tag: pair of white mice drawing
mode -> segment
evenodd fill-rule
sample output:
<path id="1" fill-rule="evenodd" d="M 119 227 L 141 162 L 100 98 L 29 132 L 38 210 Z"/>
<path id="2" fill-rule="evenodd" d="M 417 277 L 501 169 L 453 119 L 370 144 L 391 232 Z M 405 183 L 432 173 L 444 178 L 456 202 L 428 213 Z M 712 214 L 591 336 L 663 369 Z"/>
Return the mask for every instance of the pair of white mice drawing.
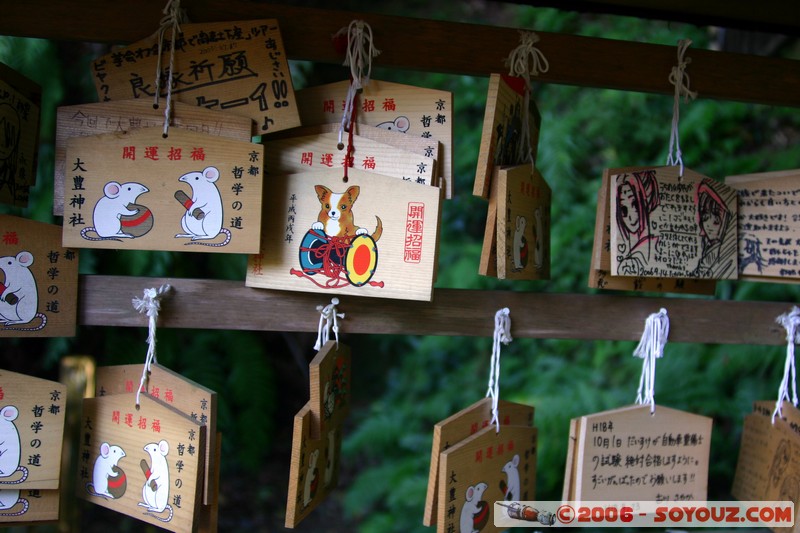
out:
<path id="1" fill-rule="evenodd" d="M 181 219 L 182 233 L 176 234 L 175 238 L 189 238 L 193 241 L 186 244 L 201 244 L 211 246 L 223 246 L 229 242 L 231 235 L 229 230 L 223 227 L 223 213 L 222 198 L 216 183 L 221 175 L 216 167 L 210 166 L 199 172 L 190 172 L 181 176 L 178 181 L 189 184 L 191 191 L 191 197 L 180 191 L 176 192 L 176 197 L 186 210 Z M 103 187 L 103 195 L 96 203 L 93 212 L 93 227 L 84 228 L 80 235 L 87 240 L 116 240 L 141 237 L 125 226 L 124 219 L 142 213 L 136 208 L 139 196 L 150 191 L 145 185 L 135 182 L 121 183 L 110 181 Z M 225 243 L 217 244 L 197 242 L 216 238 L 221 233 L 226 235 Z M 98 237 L 90 236 L 95 232 Z"/>
<path id="2" fill-rule="evenodd" d="M 513 241 L 512 259 L 515 271 L 523 270 L 527 266 L 528 260 L 528 247 L 527 240 L 524 234 L 527 223 L 527 219 L 523 216 L 517 215 Z M 536 208 L 535 213 L 535 223 L 532 229 L 534 238 L 534 268 L 538 270 L 542 268 L 544 257 L 542 233 L 543 229 L 543 216 L 541 208 Z"/>
<path id="3" fill-rule="evenodd" d="M 145 482 L 142 488 L 142 501 L 137 505 L 148 509 L 146 514 L 164 522 L 171 521 L 174 511 L 172 507 L 168 502 L 169 496 L 169 469 L 166 457 L 169 452 L 169 444 L 165 439 L 157 443 L 149 443 L 142 448 L 150 457 L 149 465 L 142 459 L 142 469 L 145 476 Z M 119 446 L 103 442 L 94 464 L 92 482 L 86 485 L 87 493 L 109 499 L 118 499 L 123 494 L 113 492 L 110 487 L 110 482 L 124 475 L 118 464 L 121 459 L 127 456 L 124 450 Z M 156 516 L 166 511 L 170 512 L 167 517 Z"/>
<path id="4" fill-rule="evenodd" d="M 460 533 L 477 533 L 479 530 L 475 528 L 475 517 L 485 512 L 483 507 L 487 503 L 482 501 L 483 496 L 488 487 L 486 483 L 480 482 L 473 486 L 469 486 L 465 495 L 465 501 L 460 514 Z M 520 456 L 515 454 L 513 458 L 505 464 L 502 470 L 507 475 L 507 481 L 501 487 L 505 501 L 512 501 L 519 500 L 521 495 L 521 485 L 518 467 L 520 460 Z"/>

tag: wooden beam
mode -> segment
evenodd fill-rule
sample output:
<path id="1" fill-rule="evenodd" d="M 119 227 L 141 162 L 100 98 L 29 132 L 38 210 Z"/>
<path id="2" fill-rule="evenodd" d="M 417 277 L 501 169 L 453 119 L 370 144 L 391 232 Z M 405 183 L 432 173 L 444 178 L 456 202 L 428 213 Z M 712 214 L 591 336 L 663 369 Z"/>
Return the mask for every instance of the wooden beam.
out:
<path id="1" fill-rule="evenodd" d="M 671 320 L 670 342 L 778 345 L 784 343 L 785 332 L 773 319 L 791 308 L 791 304 L 778 302 L 741 302 L 688 298 L 648 298 L 639 296 L 560 294 L 452 289 L 436 289 L 433 302 L 401 302 L 384 299 L 340 296 L 338 309 L 347 315 L 340 325 L 341 331 L 350 333 L 468 336 L 492 336 L 494 315 L 499 308 L 508 307 L 511 312 L 513 337 L 524 338 L 639 341 L 647 315 L 666 308 Z M 147 318 L 133 310 L 131 299 L 142 296 L 143 289 L 168 283 L 174 288 L 162 301 L 159 327 L 213 329 L 316 332 L 319 318 L 316 306 L 330 303 L 329 295 L 247 288 L 239 281 L 109 276 L 91 275 L 80 278 L 79 325 L 147 327 Z"/>
<path id="2" fill-rule="evenodd" d="M 718 26 L 728 28 L 737 28 L 793 35 L 800 35 L 800 3 L 781 0 L 761 0 L 756 9 L 751 0 L 704 0 L 700 3 L 696 0 L 511 0 L 516 3 L 540 7 L 544 6 L 585 13 L 599 13 L 688 23 L 703 26 Z"/>
<path id="3" fill-rule="evenodd" d="M 506 70 L 502 62 L 519 42 L 518 29 L 482 25 L 332 10 L 326 10 L 233 0 L 185 0 L 183 4 L 193 22 L 271 18 L 278 19 L 289 58 L 336 64 L 343 60 L 331 44 L 331 35 L 354 19 L 363 19 L 373 27 L 376 45 L 382 52 L 375 64 L 387 67 L 479 76 Z M 538 77 L 540 82 L 669 94 L 674 91 L 667 78 L 676 60 L 676 47 L 543 32 L 538 32 L 541 39 L 539 46 L 550 62 L 550 70 Z M 27 0 L 23 2 L 7 2 L 0 18 L 0 34 L 112 43 L 127 43 L 141 39 L 156 30 L 164 0 L 136 0 L 64 2 L 60 0 Z M 701 97 L 800 107 L 800 61 L 719 52 L 690 48 L 687 55 L 692 61 L 689 67 L 692 88 Z M 31 23 L 31 13 L 41 14 L 35 24 Z"/>

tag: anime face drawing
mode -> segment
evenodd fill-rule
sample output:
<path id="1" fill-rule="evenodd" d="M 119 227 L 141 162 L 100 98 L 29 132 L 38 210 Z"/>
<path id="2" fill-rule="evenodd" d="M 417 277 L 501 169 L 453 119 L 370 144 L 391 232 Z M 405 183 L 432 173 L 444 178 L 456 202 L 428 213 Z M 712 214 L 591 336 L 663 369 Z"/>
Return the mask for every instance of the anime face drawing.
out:
<path id="1" fill-rule="evenodd" d="M 700 278 L 715 278 L 728 269 L 733 268 L 730 254 L 722 253 L 722 245 L 730 223 L 733 218 L 729 208 L 719 194 L 715 191 L 711 180 L 703 180 L 698 187 L 696 197 L 697 215 L 700 237 L 700 246 L 698 262 L 693 274 Z"/>
<path id="2" fill-rule="evenodd" d="M 654 170 L 626 174 L 618 178 L 616 182 L 617 191 L 616 220 L 617 227 L 624 243 L 618 251 L 619 275 L 634 276 L 643 274 L 651 256 L 652 250 L 657 242 L 657 236 L 651 235 L 649 226 L 651 213 L 655 210 L 659 203 L 658 186 Z"/>

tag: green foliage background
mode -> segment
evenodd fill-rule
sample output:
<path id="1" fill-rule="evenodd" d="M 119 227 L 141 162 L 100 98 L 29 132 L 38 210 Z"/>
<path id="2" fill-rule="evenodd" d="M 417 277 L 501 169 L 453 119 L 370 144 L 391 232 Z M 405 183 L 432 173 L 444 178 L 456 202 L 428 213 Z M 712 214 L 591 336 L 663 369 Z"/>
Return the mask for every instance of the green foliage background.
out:
<path id="1" fill-rule="evenodd" d="M 372 77 L 453 91 L 456 109 L 455 169 L 457 196 L 445 204 L 437 287 L 548 292 L 593 293 L 586 285 L 599 180 L 605 167 L 664 163 L 672 110 L 671 96 L 538 84 L 533 96 L 543 117 L 537 165 L 553 189 L 551 282 L 507 282 L 476 275 L 487 204 L 471 195 L 488 79 L 381 69 L 379 56 Z M 354 352 L 353 384 L 354 406 L 345 435 L 340 487 L 325 507 L 300 525 L 299 531 L 358 531 L 362 533 L 426 531 L 421 525 L 433 424 L 485 396 L 491 338 L 347 335 L 346 319 L 341 327 Z M 291 418 L 307 398 L 304 365 L 313 355 L 309 336 L 267 332 L 158 330 L 160 363 L 220 392 L 219 430 L 225 435 L 220 530 L 282 530 Z M 501 397 L 535 405 L 540 445 L 536 497 L 545 501 L 561 498 L 569 418 L 633 403 L 641 367 L 630 342 L 516 339 L 502 351 Z M 785 353 L 781 347 L 669 344 L 657 370 L 658 403 L 714 417 L 709 498 L 729 500 L 743 417 L 753 400 L 774 398 Z M 800 115 L 795 109 L 706 100 L 701 97 L 681 108 L 681 145 L 687 166 L 712 177 L 800 167 Z M 88 61 L 102 52 L 97 47 L 0 37 L 0 59 L 42 85 L 44 96 L 38 176 L 30 208 L 2 210 L 38 220 L 61 223 L 51 215 L 55 106 L 96 100 L 88 75 Z M 519 28 L 673 45 L 681 38 L 691 38 L 696 48 L 712 47 L 717 35 L 693 26 L 493 4 L 459 2 L 436 6 L 416 1 L 381 4 L 386 13 L 486 23 Z M 75 339 L 3 340 L 3 366 L 53 376 L 60 358 L 70 353 L 89 353 L 101 364 L 130 363 L 144 359 L 146 332 L 141 328 L 81 327 Z M 244 280 L 245 257 L 216 254 L 82 250 L 81 273 L 144 276 L 195 277 Z M 796 286 L 728 282 L 718 285 L 717 299 L 798 301 Z M 296 89 L 346 77 L 345 68 L 296 62 L 292 66 Z M 138 530 L 130 520 L 85 509 L 95 523 L 122 522 L 121 531 Z M 781 52 L 797 58 L 796 45 Z M 366 9 L 363 5 L 344 3 L 341 8 Z M 588 318 L 574 316 L 576 329 Z M 498 57 L 498 72 L 505 70 Z"/>

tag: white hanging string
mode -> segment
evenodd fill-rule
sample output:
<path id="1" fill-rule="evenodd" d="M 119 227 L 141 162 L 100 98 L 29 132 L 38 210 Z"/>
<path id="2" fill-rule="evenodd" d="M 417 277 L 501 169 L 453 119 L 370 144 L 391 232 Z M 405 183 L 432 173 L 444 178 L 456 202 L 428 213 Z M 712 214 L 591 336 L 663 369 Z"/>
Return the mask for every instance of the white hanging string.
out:
<path id="1" fill-rule="evenodd" d="M 159 29 L 157 33 L 158 48 L 156 73 L 155 82 L 154 107 L 156 110 L 159 106 L 159 102 L 161 86 L 161 59 L 163 47 L 164 35 L 167 29 L 172 29 L 167 85 L 167 90 L 165 112 L 165 119 L 163 129 L 163 136 L 166 137 L 168 133 L 171 112 L 172 96 L 172 86 L 174 66 L 174 61 L 177 32 L 180 30 L 180 23 L 182 19 L 182 13 L 180 9 L 180 0 L 169 0 L 163 11 L 164 15 L 161 20 Z"/>
<path id="2" fill-rule="evenodd" d="M 134 298 L 132 301 L 134 308 L 140 313 L 145 313 L 148 317 L 148 336 L 147 340 L 148 348 L 145 362 L 139 386 L 136 395 L 136 403 L 137 409 L 140 404 L 140 394 L 150 373 L 152 363 L 157 363 L 156 354 L 156 322 L 160 308 L 160 299 L 162 295 L 168 292 L 172 287 L 168 284 L 164 284 L 159 289 L 151 288 L 145 289 L 143 298 Z"/>
<path id="3" fill-rule="evenodd" d="M 637 393 L 636 404 L 650 404 L 651 415 L 655 410 L 654 388 L 655 382 L 656 359 L 661 358 L 666 344 L 669 332 L 669 319 L 666 310 L 662 308 L 658 313 L 654 313 L 648 316 L 641 339 L 632 355 L 643 359 L 642 371 Z"/>
<path id="4" fill-rule="evenodd" d="M 778 396 L 775 409 L 772 416 L 773 424 L 776 416 L 782 417 L 782 402 L 790 400 L 789 393 L 789 386 L 791 381 L 792 394 L 791 401 L 796 407 L 798 403 L 796 380 L 795 355 L 795 343 L 799 342 L 798 333 L 798 326 L 800 326 L 800 309 L 796 305 L 789 313 L 785 313 L 777 317 L 776 321 L 784 327 L 786 331 L 786 339 L 787 343 L 785 364 L 783 377 L 779 387 Z"/>
<path id="5" fill-rule="evenodd" d="M 353 109 L 355 98 L 362 88 L 368 85 L 371 73 L 372 59 L 381 53 L 374 45 L 372 30 L 369 24 L 361 20 L 353 20 L 346 29 L 342 27 L 334 37 L 347 33 L 347 47 L 345 60 L 343 64 L 350 67 L 351 81 L 345 101 L 345 106 L 340 126 L 338 142 L 342 145 L 343 132 L 350 130 Z"/>
<path id="6" fill-rule="evenodd" d="M 337 345 L 337 350 L 339 341 L 338 334 L 338 318 L 345 318 L 345 313 L 338 313 L 336 307 L 339 303 L 338 298 L 332 298 L 331 303 L 326 306 L 317 305 L 316 309 L 320 314 L 318 330 L 318 335 L 313 349 L 320 350 L 329 339 L 331 330 L 333 331 Z"/>
<path id="7" fill-rule="evenodd" d="M 540 73 L 546 73 L 549 69 L 549 63 L 544 55 L 535 45 L 540 40 L 537 34 L 530 32 L 520 31 L 520 43 L 510 54 L 506 61 L 511 76 L 521 77 L 525 83 L 524 101 L 522 112 L 522 130 L 517 157 L 519 161 L 529 161 L 533 166 L 534 160 L 530 136 L 530 109 L 531 75 L 536 76 Z"/>
<path id="8" fill-rule="evenodd" d="M 350 67 L 351 76 L 358 88 L 367 85 L 371 76 L 372 58 L 382 53 L 374 46 L 372 30 L 369 24 L 361 20 L 353 20 L 349 25 L 347 30 L 348 40 L 348 47 L 344 65 Z"/>
<path id="9" fill-rule="evenodd" d="M 680 165 L 680 175 L 682 178 L 684 171 L 684 167 L 679 140 L 679 126 L 680 98 L 683 97 L 686 104 L 691 99 L 696 99 L 697 92 L 689 90 L 690 79 L 685 67 L 691 62 L 691 58 L 684 58 L 687 49 L 693 42 L 689 39 L 678 41 L 678 64 L 672 67 L 669 77 L 669 81 L 674 87 L 673 113 L 669 146 L 669 151 L 666 164 L 670 166 Z"/>
<path id="10" fill-rule="evenodd" d="M 506 307 L 496 312 L 495 319 L 495 325 L 493 337 L 493 345 L 490 363 L 490 373 L 486 397 L 492 397 L 492 416 L 491 423 L 496 424 L 496 431 L 500 432 L 500 424 L 498 404 L 499 400 L 499 385 L 501 344 L 508 344 L 513 340 L 510 333 L 510 310 Z"/>

